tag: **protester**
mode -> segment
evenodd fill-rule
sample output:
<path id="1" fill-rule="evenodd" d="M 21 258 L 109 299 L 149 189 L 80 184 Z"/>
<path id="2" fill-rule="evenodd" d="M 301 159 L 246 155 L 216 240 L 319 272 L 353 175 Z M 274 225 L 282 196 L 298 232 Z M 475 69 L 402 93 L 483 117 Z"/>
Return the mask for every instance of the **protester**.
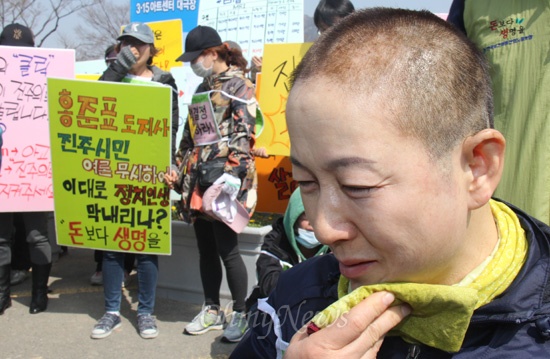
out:
<path id="1" fill-rule="evenodd" d="M 491 197 L 501 177 L 504 162 L 505 138 L 493 128 L 491 84 L 487 64 L 480 51 L 454 27 L 430 12 L 395 9 L 374 8 L 355 12 L 328 30 L 314 43 L 295 70 L 286 109 L 294 179 L 299 183 L 305 209 L 319 242 L 329 246 L 333 253 L 313 258 L 283 273 L 274 292 L 258 305 L 265 319 L 256 323 L 230 356 L 234 358 L 311 358 L 408 358 L 545 358 L 550 356 L 550 289 L 547 279 L 550 274 L 550 228 L 513 206 Z"/>
<path id="2" fill-rule="evenodd" d="M 172 96 L 172 143 L 173 145 L 178 128 L 179 114 L 177 100 L 177 88 L 173 76 L 157 67 L 152 65 L 152 59 L 159 52 L 154 46 L 155 36 L 150 27 L 143 23 L 131 23 L 125 27 L 118 40 L 116 61 L 112 62 L 99 79 L 101 81 L 121 82 L 122 81 L 144 83 L 157 82 L 172 87 L 174 92 Z M 103 281 L 106 312 L 94 327 L 91 336 L 95 339 L 105 338 L 111 334 L 113 329 L 117 328 L 121 325 L 120 310 L 122 293 L 121 284 L 123 280 L 125 253 L 105 251 L 103 258 Z M 148 254 L 137 254 L 138 299 L 137 316 L 140 336 L 145 339 L 155 338 L 158 334 L 156 319 L 152 316 L 154 309 L 156 289 L 158 274 L 158 256 Z"/>
<path id="3" fill-rule="evenodd" d="M 94 259 L 96 263 L 96 269 L 90 279 L 90 283 L 93 285 L 103 285 L 103 275 L 102 271 L 103 261 L 103 251 L 99 250 L 94 250 Z M 135 254 L 131 253 L 125 253 L 124 258 L 124 274 L 122 283 L 122 287 L 126 287 L 130 281 L 130 276 L 134 268 L 135 260 Z M 105 64 L 109 67 L 117 58 L 117 44 L 112 44 L 105 49 L 104 58 Z"/>
<path id="4" fill-rule="evenodd" d="M 317 6 L 314 13 L 314 23 L 318 30 L 319 35 L 330 27 L 334 25 L 342 19 L 355 11 L 354 6 L 351 1 L 347 0 L 321 0 Z"/>
<path id="5" fill-rule="evenodd" d="M 507 140 L 506 164 L 502 179 L 495 193 L 497 197 L 510 202 L 550 225 L 550 143 L 550 64 L 548 55 L 550 51 L 550 7 L 548 1 L 540 0 L 512 1 L 478 1 L 454 0 L 447 19 L 464 32 L 483 51 L 491 66 L 491 77 L 495 100 L 495 128 L 502 132 Z"/>
<path id="6" fill-rule="evenodd" d="M 305 260 L 326 253 L 329 247 L 320 244 L 314 234 L 313 229 L 305 214 L 299 187 L 291 195 L 284 217 L 279 218 L 273 223 L 271 231 L 265 235 L 260 254 L 256 262 L 256 270 L 258 282 L 251 294 L 246 300 L 248 313 L 255 308 L 257 300 L 268 296 L 275 288 L 280 275 L 284 271 Z"/>
<path id="7" fill-rule="evenodd" d="M 29 247 L 26 239 L 23 219 L 21 213 L 14 213 L 14 234 L 12 246 L 11 262 L 10 285 L 13 286 L 23 283 L 29 276 L 29 271 L 32 266 L 30 259 Z M 7 26 L 0 37 L 0 44 L 8 46 L 15 46 L 34 47 L 34 35 L 30 29 L 18 23 Z"/>
<path id="8" fill-rule="evenodd" d="M 32 270 L 32 293 L 29 311 L 32 315 L 47 310 L 48 300 L 48 283 L 52 262 L 52 249 L 47 234 L 48 212 L 22 212 L 17 214 L 12 212 L 0 213 L 0 315 L 11 306 L 10 290 L 11 272 L 11 243 L 14 236 L 14 226 L 15 216 L 19 216 L 23 224 L 18 226 L 19 231 L 24 230 L 24 236 L 27 242 Z M 0 35 L 0 46 L 13 46 L 34 47 L 34 35 L 31 29 L 18 23 L 14 23 L 6 26 Z"/>
<path id="9" fill-rule="evenodd" d="M 31 29 L 26 26 L 22 25 L 18 23 L 13 23 L 5 27 L 0 35 L 0 45 L 8 46 L 35 47 L 34 35 Z"/>
<path id="10" fill-rule="evenodd" d="M 184 52 L 176 61 L 190 62 L 193 73 L 205 79 L 195 92 L 179 150 L 183 159 L 180 182 L 175 172 L 166 179 L 170 186 L 176 188 L 182 195 L 185 219 L 193 222 L 200 258 L 200 273 L 205 298 L 202 310 L 185 328 L 186 334 L 197 335 L 214 329 L 219 330 L 223 328 L 225 316 L 220 307 L 220 289 L 223 273 L 219 258 L 223 261 L 233 302 L 232 318 L 224 331 L 222 340 L 232 342 L 239 341 L 248 329 L 245 312 L 245 300 L 248 282 L 246 268 L 239 251 L 237 234 L 247 223 L 256 205 L 257 177 L 253 152 L 255 137 L 255 120 L 257 105 L 254 95 L 254 85 L 245 77 L 247 62 L 238 49 L 230 49 L 229 44 L 223 43 L 215 29 L 205 26 L 198 26 L 187 34 Z M 211 209 L 208 213 L 204 205 L 212 206 L 213 199 L 226 197 L 228 212 L 220 208 L 216 215 Z M 207 190 L 219 192 L 206 201 Z M 196 111 L 208 114 L 203 117 L 193 116 Z"/>

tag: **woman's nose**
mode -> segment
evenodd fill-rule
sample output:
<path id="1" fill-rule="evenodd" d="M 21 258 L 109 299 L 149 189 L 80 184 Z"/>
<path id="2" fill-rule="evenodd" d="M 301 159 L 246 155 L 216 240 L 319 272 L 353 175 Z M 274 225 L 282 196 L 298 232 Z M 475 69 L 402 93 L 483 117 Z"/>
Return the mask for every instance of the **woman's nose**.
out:
<path id="1" fill-rule="evenodd" d="M 353 238 L 355 230 L 352 222 L 349 217 L 344 205 L 337 196 L 325 196 L 321 195 L 318 202 L 312 206 L 315 207 L 310 210 L 306 207 L 306 212 L 311 223 L 317 239 L 322 243 L 326 245 L 331 245 L 339 241 L 346 240 Z"/>

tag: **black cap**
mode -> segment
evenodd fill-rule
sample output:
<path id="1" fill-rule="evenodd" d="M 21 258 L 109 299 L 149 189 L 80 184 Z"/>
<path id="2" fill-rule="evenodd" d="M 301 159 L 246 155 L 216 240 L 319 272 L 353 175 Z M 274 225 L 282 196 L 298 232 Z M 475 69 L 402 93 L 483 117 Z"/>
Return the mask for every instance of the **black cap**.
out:
<path id="1" fill-rule="evenodd" d="M 210 27 L 199 25 L 188 33 L 185 42 L 185 52 L 181 56 L 176 59 L 176 61 L 186 62 L 190 62 L 194 60 L 206 49 L 222 45 L 222 42 L 220 37 L 216 30 Z"/>
<path id="2" fill-rule="evenodd" d="M 31 30 L 27 27 L 17 23 L 15 23 L 6 26 L 0 35 L 0 45 L 13 46 L 17 46 L 34 47 L 34 36 Z"/>

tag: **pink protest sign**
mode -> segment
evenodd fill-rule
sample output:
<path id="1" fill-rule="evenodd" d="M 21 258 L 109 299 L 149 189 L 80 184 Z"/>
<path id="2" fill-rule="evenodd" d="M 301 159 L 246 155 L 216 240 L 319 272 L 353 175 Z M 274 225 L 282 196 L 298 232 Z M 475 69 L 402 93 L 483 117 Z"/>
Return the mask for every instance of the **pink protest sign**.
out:
<path id="1" fill-rule="evenodd" d="M 53 211 L 53 198 L 47 94 L 47 77 L 74 78 L 75 60 L 74 50 L 0 46 L 0 124 L 4 126 L 2 153 L 2 167 L 0 171 L 0 212 L 49 211 Z"/>

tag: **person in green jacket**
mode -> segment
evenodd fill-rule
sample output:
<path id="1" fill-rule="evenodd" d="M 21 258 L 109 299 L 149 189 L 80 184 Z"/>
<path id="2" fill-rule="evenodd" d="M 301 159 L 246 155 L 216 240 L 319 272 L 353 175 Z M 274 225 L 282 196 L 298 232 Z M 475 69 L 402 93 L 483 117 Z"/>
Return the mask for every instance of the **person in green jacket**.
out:
<path id="1" fill-rule="evenodd" d="M 547 0 L 500 0 L 478 1 L 456 0 L 451 5 L 448 20 L 464 32 L 482 51 L 489 62 L 494 95 L 494 116 L 495 128 L 503 133 L 507 141 L 506 162 L 502 179 L 494 195 L 512 203 L 545 223 L 550 225 L 550 63 L 548 55 L 550 51 L 550 5 Z"/>

